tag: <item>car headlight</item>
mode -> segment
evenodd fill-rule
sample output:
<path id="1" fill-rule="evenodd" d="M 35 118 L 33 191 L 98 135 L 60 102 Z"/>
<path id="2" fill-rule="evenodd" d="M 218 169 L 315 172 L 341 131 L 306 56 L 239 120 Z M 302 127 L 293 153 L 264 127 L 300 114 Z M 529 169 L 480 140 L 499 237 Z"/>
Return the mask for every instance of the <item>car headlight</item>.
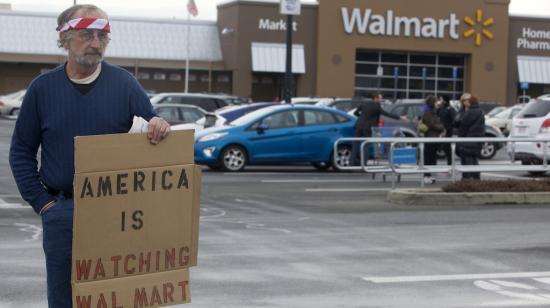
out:
<path id="1" fill-rule="evenodd" d="M 228 134 L 229 133 L 226 132 L 222 133 L 215 133 L 204 136 L 199 139 L 199 142 L 203 142 L 215 140 L 220 138 Z"/>

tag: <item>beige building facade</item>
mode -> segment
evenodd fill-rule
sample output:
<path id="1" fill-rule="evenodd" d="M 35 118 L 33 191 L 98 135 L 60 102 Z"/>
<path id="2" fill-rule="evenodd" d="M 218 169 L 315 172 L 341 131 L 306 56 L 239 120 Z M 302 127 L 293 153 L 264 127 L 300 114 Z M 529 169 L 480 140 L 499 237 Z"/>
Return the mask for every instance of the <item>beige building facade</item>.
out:
<path id="1" fill-rule="evenodd" d="M 350 96 L 358 93 L 375 91 L 379 88 L 386 94 L 397 91 L 397 96 L 405 98 L 418 97 L 423 93 L 445 94 L 452 96 L 465 91 L 473 92 L 484 100 L 506 102 L 506 82 L 508 58 L 508 0 L 464 0 L 456 1 L 420 0 L 411 1 L 391 0 L 377 0 L 363 1 L 345 0 L 339 1 L 321 0 L 319 6 L 319 29 L 317 89 L 320 96 Z M 377 77 L 383 79 L 380 86 L 375 81 Z M 377 52 L 380 59 L 374 59 Z"/>
<path id="2" fill-rule="evenodd" d="M 301 13 L 288 26 L 286 16 L 280 15 L 277 1 L 267 2 L 236 0 L 218 5 L 218 19 L 216 23 L 195 24 L 197 31 L 193 30 L 202 47 L 196 51 L 191 63 L 190 88 L 192 92 L 226 93 L 251 98 L 256 101 L 270 101 L 282 98 L 286 53 L 286 28 L 293 27 L 293 95 L 303 97 L 342 97 L 365 96 L 379 92 L 389 99 L 423 98 L 430 93 L 456 99 L 464 92 L 471 92 L 484 101 L 492 101 L 507 105 L 515 103 L 519 95 L 525 94 L 533 97 L 550 92 L 550 19 L 508 15 L 509 0 L 368 0 L 319 0 L 317 4 L 302 4 Z M 157 48 L 158 56 L 125 56 L 124 49 L 118 48 L 118 56 L 107 56 L 108 61 L 123 66 L 135 75 L 145 88 L 156 92 L 183 91 L 185 62 L 181 56 L 172 59 L 162 58 L 163 51 Z M 0 94 L 21 89 L 40 72 L 64 62 L 63 55 L 0 52 Z M 183 22 L 155 21 L 161 27 L 179 27 L 177 31 L 185 31 Z M 161 31 L 166 38 L 156 44 L 170 46 L 172 32 Z M 215 50 L 208 58 L 200 59 L 201 55 Z M 180 33 L 178 46 L 183 45 L 184 35 Z M 132 20 L 132 27 L 139 20 Z"/>

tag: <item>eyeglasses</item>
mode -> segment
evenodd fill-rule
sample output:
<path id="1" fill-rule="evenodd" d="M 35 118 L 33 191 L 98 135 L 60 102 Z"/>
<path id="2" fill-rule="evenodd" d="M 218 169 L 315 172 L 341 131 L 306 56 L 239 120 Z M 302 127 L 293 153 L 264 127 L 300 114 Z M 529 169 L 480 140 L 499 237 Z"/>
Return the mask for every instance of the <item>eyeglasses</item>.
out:
<path id="1" fill-rule="evenodd" d="M 80 39 L 86 42 L 91 42 L 93 41 L 95 37 L 94 33 L 96 33 L 98 39 L 101 44 L 106 44 L 111 40 L 108 33 L 106 32 L 96 30 L 84 29 L 82 30 L 77 30 L 77 34 Z"/>

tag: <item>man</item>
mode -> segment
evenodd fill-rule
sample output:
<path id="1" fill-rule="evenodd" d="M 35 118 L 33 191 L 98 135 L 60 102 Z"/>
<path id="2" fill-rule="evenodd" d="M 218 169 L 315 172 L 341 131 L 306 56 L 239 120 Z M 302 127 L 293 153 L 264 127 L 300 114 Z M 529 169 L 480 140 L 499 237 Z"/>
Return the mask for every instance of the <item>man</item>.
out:
<path id="1" fill-rule="evenodd" d="M 106 13 L 94 5 L 74 5 L 60 14 L 57 21 L 59 34 L 58 46 L 68 51 L 67 63 L 36 78 L 29 86 L 14 131 L 10 152 L 10 164 L 19 190 L 24 198 L 42 218 L 43 232 L 43 244 L 46 260 L 48 299 L 49 307 L 62 308 L 71 307 L 71 263 L 72 241 L 74 150 L 73 140 L 75 136 L 107 134 L 128 132 L 134 116 L 139 116 L 148 121 L 148 137 L 151 143 L 155 144 L 168 135 L 170 128 L 167 122 L 157 117 L 144 90 L 128 72 L 102 61 L 105 50 L 109 42 L 110 27 Z M 41 146 L 41 167 L 37 171 L 37 151 Z"/>
<path id="2" fill-rule="evenodd" d="M 445 129 L 445 133 L 444 137 L 448 138 L 453 136 L 453 130 L 455 123 L 456 113 L 455 109 L 451 106 L 449 101 L 449 97 L 439 96 L 439 106 L 436 110 L 438 116 Z M 444 143 L 439 146 L 444 150 L 447 160 L 448 165 L 452 165 L 452 158 L 451 145 L 448 143 Z"/>
<path id="3" fill-rule="evenodd" d="M 360 104 L 354 113 L 358 118 L 354 126 L 355 130 L 354 137 L 372 137 L 372 127 L 378 127 L 381 114 L 396 119 L 400 119 L 408 123 L 408 119 L 405 115 L 400 117 L 387 112 L 381 107 L 381 102 L 384 100 L 382 94 L 379 93 L 372 96 L 372 101 L 370 101 Z M 359 158 L 359 154 L 360 142 L 354 142 L 352 146 L 352 165 L 360 165 Z"/>

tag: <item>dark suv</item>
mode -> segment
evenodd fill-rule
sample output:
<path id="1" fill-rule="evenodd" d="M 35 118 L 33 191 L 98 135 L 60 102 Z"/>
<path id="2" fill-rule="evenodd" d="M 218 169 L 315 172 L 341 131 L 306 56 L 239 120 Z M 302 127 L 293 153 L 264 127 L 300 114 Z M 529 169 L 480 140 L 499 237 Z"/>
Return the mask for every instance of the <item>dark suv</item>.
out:
<path id="1" fill-rule="evenodd" d="M 401 116 L 406 115 L 410 122 L 405 124 L 402 120 L 397 120 L 384 116 L 381 117 L 381 125 L 388 127 L 401 127 L 403 134 L 408 137 L 417 137 L 418 135 L 416 127 L 417 123 L 415 120 L 419 119 L 423 114 L 422 110 L 424 105 L 425 105 L 424 100 L 414 100 L 406 100 L 392 104 L 383 104 L 382 107 L 387 111 L 395 115 Z M 502 143 L 494 142 L 496 143 L 484 143 L 480 154 L 480 158 L 485 159 L 489 159 L 493 158 L 498 150 L 503 147 Z M 504 137 L 503 136 L 499 129 L 485 124 L 485 136 L 488 137 Z"/>
<path id="2" fill-rule="evenodd" d="M 196 94 L 186 93 L 159 93 L 151 98 L 151 102 L 153 105 L 166 104 L 181 104 L 197 106 L 209 112 L 212 112 L 223 107 L 230 105 L 238 105 L 246 103 L 238 97 L 221 95 Z"/>

